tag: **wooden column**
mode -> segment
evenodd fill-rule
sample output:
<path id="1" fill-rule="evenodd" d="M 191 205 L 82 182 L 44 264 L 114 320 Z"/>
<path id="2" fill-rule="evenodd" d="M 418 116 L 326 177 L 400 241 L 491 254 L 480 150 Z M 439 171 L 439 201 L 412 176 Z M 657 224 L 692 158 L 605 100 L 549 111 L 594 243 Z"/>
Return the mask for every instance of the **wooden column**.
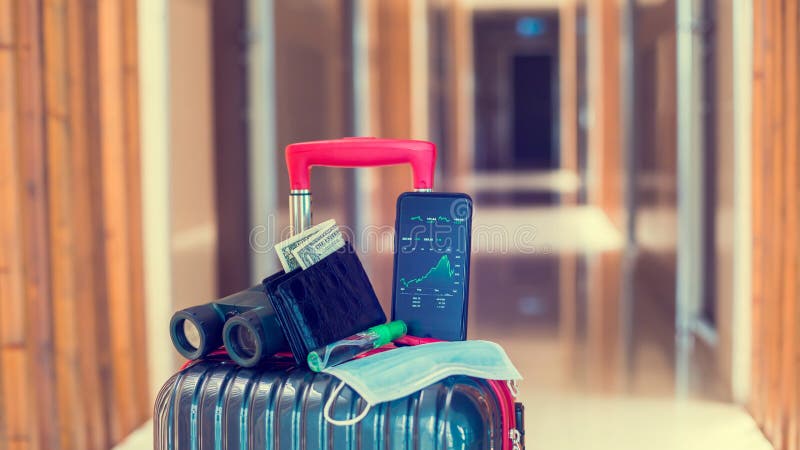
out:
<path id="1" fill-rule="evenodd" d="M 577 173 L 578 169 L 578 34 L 577 26 L 578 0 L 565 0 L 559 6 L 559 70 L 560 155 L 561 169 Z M 576 350 L 578 334 L 577 278 L 578 256 L 574 254 L 563 254 L 559 258 L 559 334 L 564 360 L 564 373 L 572 373 L 576 362 Z M 573 204 L 577 200 L 575 194 L 562 194 L 561 201 L 566 204 Z"/>
<path id="2" fill-rule="evenodd" d="M 764 190 L 762 185 L 763 159 L 760 153 L 763 136 L 764 96 L 764 55 L 762 42 L 764 30 L 763 21 L 755 18 L 763 18 L 763 12 L 759 11 L 764 6 L 762 2 L 753 2 L 754 11 L 753 32 L 754 39 L 753 48 L 752 122 L 752 144 L 753 148 L 752 171 L 753 182 L 752 186 L 753 268 L 752 293 L 753 297 L 752 320 L 753 325 L 752 342 L 753 353 L 752 368 L 751 411 L 755 419 L 759 424 L 763 423 L 765 413 L 764 396 L 765 386 L 763 379 L 764 353 L 756 350 L 763 348 L 764 343 L 762 334 L 763 326 L 763 254 L 761 247 L 764 219 L 762 215 Z"/>
<path id="3" fill-rule="evenodd" d="M 470 174 L 474 169 L 474 123 L 475 119 L 474 104 L 474 93 L 471 77 L 474 72 L 473 51 L 473 30 L 472 25 L 473 11 L 463 2 L 456 0 L 450 0 L 449 29 L 449 41 L 452 45 L 452 63 L 448 66 L 451 89 L 450 98 L 450 110 L 453 114 L 450 141 L 452 154 L 448 156 L 449 162 L 447 172 L 452 182 L 459 180 L 465 175 Z"/>
<path id="4" fill-rule="evenodd" d="M 40 42 L 30 37 L 38 32 L 40 12 L 29 5 L 19 8 L 15 0 L 3 0 L 0 4 L 0 117 L 0 204 L 7 213 L 0 216 L 0 447 L 11 449 L 41 448 L 42 442 L 56 444 L 55 427 L 31 426 L 37 423 L 42 402 L 34 402 L 37 380 L 52 378 L 52 373 L 42 376 L 41 372 L 52 372 L 52 355 L 45 355 L 47 371 L 34 360 L 34 344 L 29 339 L 29 328 L 26 323 L 29 308 L 28 299 L 37 293 L 28 283 L 26 265 L 29 260 L 22 240 L 27 220 L 23 220 L 22 206 L 28 199 L 23 192 L 26 176 L 21 172 L 23 156 L 17 149 L 24 145 L 29 152 L 41 155 L 43 151 L 41 124 L 23 118 L 23 112 L 39 113 L 32 117 L 41 117 L 41 86 L 19 78 L 38 74 L 39 65 L 35 63 L 40 51 Z M 54 404 L 53 385 L 43 395 Z M 34 44 L 24 50 L 20 49 L 22 43 Z"/>
<path id="5" fill-rule="evenodd" d="M 577 7 L 576 0 L 569 0 L 561 2 L 559 10 L 559 75 L 560 91 L 559 95 L 560 129 L 560 141 L 561 169 L 577 172 L 578 168 L 578 68 L 578 48 Z"/>
<path id="6" fill-rule="evenodd" d="M 798 45 L 798 22 L 800 18 L 797 1 L 785 1 L 781 12 L 783 41 L 781 58 L 783 59 L 780 75 L 781 79 L 783 102 L 782 114 L 785 131 L 781 150 L 784 154 L 782 185 L 780 189 L 784 192 L 782 218 L 783 231 L 781 269 L 783 305 L 780 312 L 782 345 L 780 359 L 781 369 L 780 380 L 780 413 L 779 424 L 782 430 L 782 439 L 779 445 L 786 450 L 797 450 L 800 446 L 798 439 L 798 401 L 800 374 L 798 362 L 800 351 L 798 328 L 798 314 L 800 314 L 798 291 L 799 244 L 798 237 L 800 222 L 798 218 L 800 211 L 798 207 L 800 180 L 798 168 L 800 148 L 798 138 L 798 120 L 800 120 L 798 97 L 798 53 L 800 49 Z"/>
<path id="7" fill-rule="evenodd" d="M 28 365 L 26 377 L 18 382 L 29 385 L 30 392 L 35 394 L 26 399 L 33 409 L 31 433 L 34 440 L 45 448 L 58 446 L 58 420 L 52 418 L 48 411 L 56 402 L 52 342 L 52 320 L 50 298 L 49 250 L 45 242 L 47 236 L 46 159 L 44 118 L 45 114 L 42 57 L 42 11 L 39 2 L 16 2 L 17 22 L 16 46 L 17 52 L 18 138 L 17 146 L 6 151 L 17 150 L 20 200 L 20 234 L 16 236 L 22 251 L 22 267 L 26 298 L 5 300 L 25 303 L 23 322 Z M 10 382 L 7 389 L 16 389 Z"/>
<path id="8" fill-rule="evenodd" d="M 111 447 L 150 416 L 144 344 L 138 154 L 138 104 L 136 36 L 136 5 L 134 0 L 108 1 L 99 5 L 76 0 L 1 0 L 0 5 L 0 199 L 4 213 L 0 219 L 0 449 L 102 449 Z"/>
<path id="9" fill-rule="evenodd" d="M 374 40 L 371 47 L 372 66 L 374 73 L 370 87 L 371 91 L 370 98 L 375 100 L 373 116 L 375 120 L 372 127 L 377 136 L 388 138 L 408 138 L 411 134 L 412 121 L 411 114 L 411 52 L 410 23 L 411 5 L 404 0 L 388 0 L 373 4 L 374 13 L 370 14 L 371 21 L 368 35 Z M 388 225 L 393 223 L 395 200 L 398 194 L 411 189 L 410 169 L 406 166 L 379 169 L 372 174 L 372 182 L 376 187 L 373 196 L 373 217 L 377 225 Z"/>
<path id="10" fill-rule="evenodd" d="M 623 227 L 623 215 L 622 179 L 624 169 L 621 134 L 620 56 L 619 52 L 621 39 L 620 20 L 621 15 L 619 2 L 612 0 L 587 1 L 588 65 L 590 123 L 588 135 L 588 160 L 590 179 L 587 189 L 589 202 L 603 209 L 619 229 Z M 621 264 L 621 254 L 612 252 L 594 256 L 589 268 L 589 278 L 592 284 L 587 313 L 590 362 L 598 371 L 598 376 L 593 381 L 599 388 L 609 391 L 620 383 L 617 369 L 622 363 L 620 347 L 620 322 L 619 276 Z"/>
<path id="11" fill-rule="evenodd" d="M 798 192 L 800 188 L 798 148 L 800 141 L 798 122 L 800 118 L 800 92 L 798 66 L 800 9 L 797 0 L 762 0 L 754 2 L 753 94 L 752 125 L 753 150 L 752 181 L 753 205 L 753 386 L 750 407 L 756 420 L 777 449 L 800 449 L 798 414 L 800 406 L 800 364 L 800 338 L 797 327 L 800 310 L 797 281 L 800 264 L 800 210 Z"/>
<path id="12" fill-rule="evenodd" d="M 588 189 L 589 201 L 603 208 L 618 228 L 623 226 L 622 215 L 623 202 L 622 189 L 622 181 L 624 166 L 622 154 L 621 126 L 620 63 L 620 6 L 616 0 L 599 0 L 587 2 L 587 18 L 589 49 L 589 91 L 590 123 L 588 136 L 589 170 L 591 174 Z"/>

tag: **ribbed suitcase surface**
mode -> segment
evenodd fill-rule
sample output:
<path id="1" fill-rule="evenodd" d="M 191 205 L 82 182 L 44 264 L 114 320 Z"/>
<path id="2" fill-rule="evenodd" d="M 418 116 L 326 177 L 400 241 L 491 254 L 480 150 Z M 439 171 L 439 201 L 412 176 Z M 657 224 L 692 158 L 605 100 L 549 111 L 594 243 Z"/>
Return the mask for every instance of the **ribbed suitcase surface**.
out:
<path id="1" fill-rule="evenodd" d="M 159 392 L 155 408 L 155 448 L 160 450 L 207 449 L 256 449 L 297 450 L 304 449 L 369 450 L 502 449 L 502 420 L 500 404 L 486 381 L 462 376 L 450 377 L 408 397 L 375 406 L 361 423 L 351 426 L 329 425 L 323 416 L 324 403 L 338 382 L 334 377 L 295 368 L 273 369 L 244 369 L 230 362 L 202 361 L 174 375 Z M 344 388 L 334 406 L 332 416 L 338 419 L 355 417 L 364 406 L 364 402 L 350 388 Z"/>

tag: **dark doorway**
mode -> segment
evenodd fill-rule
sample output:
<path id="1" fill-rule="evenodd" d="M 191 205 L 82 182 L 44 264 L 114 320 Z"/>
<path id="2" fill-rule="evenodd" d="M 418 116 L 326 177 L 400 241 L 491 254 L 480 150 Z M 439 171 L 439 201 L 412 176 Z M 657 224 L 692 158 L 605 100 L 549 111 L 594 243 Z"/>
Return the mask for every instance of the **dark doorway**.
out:
<path id="1" fill-rule="evenodd" d="M 558 88 L 558 15 L 551 11 L 488 12 L 476 13 L 473 17 L 475 81 L 475 170 L 482 171 L 553 170 L 559 167 L 557 110 Z"/>
<path id="2" fill-rule="evenodd" d="M 553 61 L 550 55 L 515 55 L 513 59 L 513 159 L 515 167 L 526 169 L 550 169 L 556 166 L 558 162 L 554 156 L 553 145 L 553 108 L 552 87 Z"/>

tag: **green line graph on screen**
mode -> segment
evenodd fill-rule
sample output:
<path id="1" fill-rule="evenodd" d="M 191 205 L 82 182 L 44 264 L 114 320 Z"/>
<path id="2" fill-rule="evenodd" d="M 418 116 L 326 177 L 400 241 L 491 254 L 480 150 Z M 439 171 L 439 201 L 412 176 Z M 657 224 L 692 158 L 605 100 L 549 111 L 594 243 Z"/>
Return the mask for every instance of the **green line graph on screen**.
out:
<path id="1" fill-rule="evenodd" d="M 458 292 L 458 288 L 461 283 L 462 273 L 461 255 L 453 255 L 453 262 L 450 255 L 444 254 L 422 275 L 412 278 L 400 277 L 398 281 L 400 285 L 400 293 L 422 295 L 452 296 Z"/>

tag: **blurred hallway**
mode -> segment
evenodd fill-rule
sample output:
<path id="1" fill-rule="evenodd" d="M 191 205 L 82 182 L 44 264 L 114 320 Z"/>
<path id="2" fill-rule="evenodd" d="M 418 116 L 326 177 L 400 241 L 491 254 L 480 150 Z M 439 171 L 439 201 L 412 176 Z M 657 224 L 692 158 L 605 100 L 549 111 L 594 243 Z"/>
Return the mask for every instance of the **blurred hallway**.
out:
<path id="1" fill-rule="evenodd" d="M 438 146 L 435 191 L 467 192 L 475 201 L 468 338 L 500 342 L 524 374 L 519 394 L 526 406 L 527 450 L 648 449 L 800 450 L 800 83 L 800 0 L 109 0 L 91 4 L 69 0 L 0 0 L 0 231 L 0 449 L 148 449 L 153 439 L 150 418 L 154 394 L 184 361 L 169 345 L 168 323 L 174 311 L 223 297 L 257 283 L 280 268 L 273 246 L 288 235 L 289 183 L 283 149 L 293 142 L 361 136 L 427 140 Z M 395 201 L 410 188 L 408 166 L 348 170 L 316 166 L 312 178 L 314 223 L 332 218 L 350 233 L 385 311 L 391 311 Z"/>
<path id="2" fill-rule="evenodd" d="M 526 427 L 529 449 L 750 449 L 772 449 L 744 408 L 727 403 L 725 390 L 715 368 L 705 360 L 694 367 L 693 379 L 698 381 L 686 397 L 676 397 L 674 326 L 667 318 L 675 316 L 669 300 L 674 293 L 646 258 L 634 253 L 625 257 L 624 239 L 600 210 L 590 208 L 579 213 L 569 211 L 575 207 L 559 205 L 518 207 L 512 210 L 492 200 L 476 203 L 476 227 L 485 222 L 513 227 L 516 215 L 548 233 L 537 233 L 536 242 L 555 243 L 534 255 L 517 252 L 495 254 L 478 251 L 474 258 L 470 337 L 500 342 L 518 365 L 524 377 L 519 393 L 526 405 Z M 500 175 L 493 184 L 488 176 L 481 188 L 495 193 L 504 185 L 508 196 L 558 191 L 558 183 L 526 189 L 508 190 L 507 181 Z M 472 194 L 481 199 L 480 189 Z"/>

